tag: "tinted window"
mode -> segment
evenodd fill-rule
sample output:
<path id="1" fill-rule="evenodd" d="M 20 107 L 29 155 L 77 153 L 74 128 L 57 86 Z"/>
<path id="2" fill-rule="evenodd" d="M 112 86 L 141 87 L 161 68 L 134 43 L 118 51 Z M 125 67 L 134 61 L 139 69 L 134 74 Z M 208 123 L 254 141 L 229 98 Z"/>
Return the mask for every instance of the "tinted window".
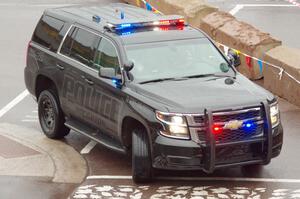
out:
<path id="1" fill-rule="evenodd" d="M 77 30 L 75 27 L 72 27 L 65 39 L 60 51 L 60 53 L 68 56 L 70 55 L 70 52 L 73 44 L 74 38 L 76 34 Z"/>
<path id="2" fill-rule="evenodd" d="M 82 29 L 76 28 L 77 30 L 72 44 L 71 49 L 69 56 L 74 59 L 88 66 L 93 66 L 93 63 L 95 51 L 95 44 L 97 41 L 97 36 L 94 34 L 88 31 Z"/>
<path id="3" fill-rule="evenodd" d="M 62 28 L 64 24 L 64 22 L 55 18 L 45 15 L 44 15 L 39 22 L 34 32 L 32 40 L 37 43 L 45 47 L 50 49 L 50 50 L 55 52 L 58 48 L 62 39 L 62 35 L 58 34 Z"/>
<path id="4" fill-rule="evenodd" d="M 120 70 L 118 56 L 116 49 L 112 43 L 108 40 L 104 38 L 101 41 L 96 54 L 95 61 L 95 67 L 99 68 L 100 67 L 107 67 L 114 68 L 116 72 L 116 74 L 120 74 Z"/>

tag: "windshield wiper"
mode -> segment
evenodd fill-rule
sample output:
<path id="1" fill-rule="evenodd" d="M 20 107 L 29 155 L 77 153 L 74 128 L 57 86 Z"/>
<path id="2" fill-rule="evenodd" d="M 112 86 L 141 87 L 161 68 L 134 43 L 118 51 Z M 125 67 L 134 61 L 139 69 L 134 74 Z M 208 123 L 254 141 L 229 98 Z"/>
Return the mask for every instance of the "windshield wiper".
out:
<path id="1" fill-rule="evenodd" d="M 187 79 L 188 78 L 160 78 L 158 79 L 149 80 L 140 82 L 138 83 L 140 84 L 155 83 L 156 82 L 171 81 L 179 81 Z"/>
<path id="2" fill-rule="evenodd" d="M 221 78 L 226 77 L 235 78 L 235 76 L 230 75 L 222 73 L 215 73 L 211 74 L 206 74 L 194 75 L 183 77 L 186 78 L 196 78 L 211 77 L 216 77 L 220 78 L 219 77 Z"/>
<path id="3" fill-rule="evenodd" d="M 196 75 L 186 76 L 178 78 L 162 78 L 150 80 L 139 82 L 139 84 L 143 84 L 159 82 L 168 81 L 180 81 L 189 79 L 194 78 L 212 77 L 221 78 L 226 77 L 235 78 L 235 76 L 230 75 L 222 73 L 216 73 L 212 74 L 204 74 Z"/>
<path id="4" fill-rule="evenodd" d="M 183 78 L 200 78 L 214 76 L 214 74 L 199 74 L 201 75 L 196 75 L 186 76 Z"/>

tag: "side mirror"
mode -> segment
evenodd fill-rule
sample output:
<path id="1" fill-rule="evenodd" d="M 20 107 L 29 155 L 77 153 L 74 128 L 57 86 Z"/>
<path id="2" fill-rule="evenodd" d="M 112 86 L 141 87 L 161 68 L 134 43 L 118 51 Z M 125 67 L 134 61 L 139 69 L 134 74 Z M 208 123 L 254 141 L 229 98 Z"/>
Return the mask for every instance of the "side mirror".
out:
<path id="1" fill-rule="evenodd" d="M 128 61 L 126 62 L 125 62 L 123 67 L 126 72 L 128 72 L 132 70 L 134 66 L 134 63 L 132 61 Z"/>
<path id="2" fill-rule="evenodd" d="M 99 76 L 103 78 L 111 79 L 116 88 L 120 88 L 121 90 L 122 86 L 122 79 L 121 75 L 116 75 L 116 72 L 114 68 L 109 68 L 101 67 L 99 71 Z"/>
<path id="3" fill-rule="evenodd" d="M 100 77 L 111 79 L 116 77 L 116 73 L 114 68 L 112 68 L 100 67 L 99 74 Z"/>
<path id="4" fill-rule="evenodd" d="M 230 49 L 228 52 L 228 55 L 227 56 L 231 64 L 236 67 L 240 65 L 241 63 L 240 56 L 234 51 Z"/>

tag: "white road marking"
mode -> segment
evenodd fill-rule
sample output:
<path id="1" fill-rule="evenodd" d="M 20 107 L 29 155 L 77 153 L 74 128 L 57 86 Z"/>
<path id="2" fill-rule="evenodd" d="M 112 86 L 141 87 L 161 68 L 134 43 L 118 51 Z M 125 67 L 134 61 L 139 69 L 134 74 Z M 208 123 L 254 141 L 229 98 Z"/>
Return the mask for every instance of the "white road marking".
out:
<path id="1" fill-rule="evenodd" d="M 95 175 L 91 176 L 87 176 L 88 181 L 89 180 L 98 179 L 102 180 L 100 179 L 110 179 L 115 180 L 113 179 L 120 180 L 124 180 L 128 179 L 131 180 L 132 178 L 132 176 L 121 176 L 105 175 Z"/>
<path id="2" fill-rule="evenodd" d="M 26 97 L 30 94 L 29 93 L 28 90 L 25 90 L 21 93 L 15 98 L 4 107 L 0 110 L 0 118 L 10 110 L 16 105 L 20 102 Z"/>
<path id="3" fill-rule="evenodd" d="M 183 181 L 225 181 L 244 182 L 269 182 L 288 183 L 300 183 L 300 179 L 284 179 L 264 178 L 245 178 L 239 177 L 241 178 L 221 177 L 158 177 L 155 179 L 163 180 L 178 181 L 182 180 Z M 104 180 L 108 179 L 115 180 L 131 180 L 133 176 L 128 176 L 108 175 L 94 175 L 92 176 L 88 176 L 87 179 L 90 180 Z"/>
<path id="4" fill-rule="evenodd" d="M 237 4 L 233 9 L 229 11 L 230 14 L 234 16 L 235 15 L 242 9 L 245 7 L 296 7 L 296 5 L 288 4 Z"/>
<path id="5" fill-rule="evenodd" d="M 90 153 L 90 152 L 97 144 L 98 143 L 92 140 L 81 150 L 80 154 L 81 153 L 82 154 L 86 154 Z"/>
<path id="6" fill-rule="evenodd" d="M 244 6 L 239 4 L 235 6 L 229 13 L 234 16 L 234 15 L 240 11 L 242 9 L 243 9 Z"/>
<path id="7" fill-rule="evenodd" d="M 24 119 L 20 121 L 25 122 L 30 122 L 34 123 L 40 121 L 37 119 Z"/>
<path id="8" fill-rule="evenodd" d="M 30 7 L 63 7 L 68 6 L 79 5 L 77 4 L 30 4 L 18 3 L 20 4 L 14 3 L 0 3 L 0 7 L 12 6 L 16 7 L 14 6 Z"/>
<path id="9" fill-rule="evenodd" d="M 36 110 L 32 111 L 32 113 L 39 113 L 37 112 L 39 111 Z"/>
<path id="10" fill-rule="evenodd" d="M 38 116 L 34 115 L 26 115 L 25 117 L 27 118 L 38 119 Z"/>

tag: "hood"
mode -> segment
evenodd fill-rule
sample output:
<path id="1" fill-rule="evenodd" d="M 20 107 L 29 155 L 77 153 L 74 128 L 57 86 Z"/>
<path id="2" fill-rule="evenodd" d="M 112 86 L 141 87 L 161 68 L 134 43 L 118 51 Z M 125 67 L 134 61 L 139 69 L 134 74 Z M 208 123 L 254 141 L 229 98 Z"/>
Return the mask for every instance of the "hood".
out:
<path id="1" fill-rule="evenodd" d="M 137 85 L 136 90 L 137 93 L 157 102 L 162 103 L 169 112 L 186 113 L 202 113 L 205 109 L 216 110 L 220 110 L 238 108 L 249 106 L 258 105 L 263 101 L 267 100 L 271 101 L 274 97 L 272 94 L 259 86 L 255 84 L 242 75 L 238 74 L 233 84 L 225 84 L 225 78 L 213 78 L 215 77 L 191 79 L 178 81 L 168 81 L 148 83 L 148 84 Z"/>

